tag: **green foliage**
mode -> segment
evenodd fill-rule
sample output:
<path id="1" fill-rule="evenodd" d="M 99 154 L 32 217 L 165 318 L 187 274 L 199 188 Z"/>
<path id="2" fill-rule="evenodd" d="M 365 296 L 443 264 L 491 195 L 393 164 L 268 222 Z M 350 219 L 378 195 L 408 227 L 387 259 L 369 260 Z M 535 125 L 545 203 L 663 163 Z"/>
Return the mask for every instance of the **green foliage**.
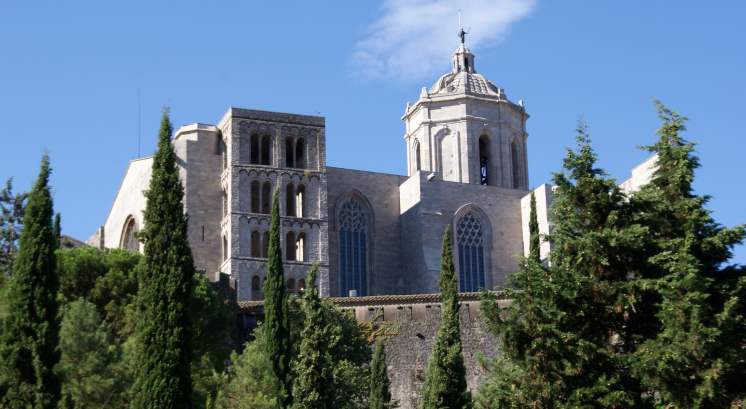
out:
<path id="1" fill-rule="evenodd" d="M 640 260 L 648 229 L 631 222 L 628 203 L 612 179 L 595 166 L 596 160 L 585 125 L 578 126 L 578 151 L 568 151 L 564 164 L 564 173 L 555 174 L 554 182 L 557 186 L 552 212 L 555 229 L 549 238 L 553 245 L 551 266 L 542 265 L 535 251 L 521 262 L 519 271 L 508 278 L 512 288 L 506 292 L 512 303 L 502 315 L 493 297 L 488 297 L 483 304 L 482 309 L 490 327 L 500 338 L 504 356 L 492 362 L 490 378 L 480 392 L 477 402 L 479 408 L 508 407 L 522 408 L 603 407 L 645 407 L 639 382 L 629 375 L 630 350 L 638 340 L 639 323 L 642 319 L 635 307 L 636 296 L 627 282 L 630 274 L 645 263 Z M 532 234 L 532 250 L 536 248 L 536 240 Z"/>
<path id="2" fill-rule="evenodd" d="M 236 321 L 235 316 L 235 311 L 229 303 L 209 282 L 205 276 L 196 273 L 194 277 L 195 282 L 193 297 L 191 304 L 192 308 L 193 346 L 192 376 L 194 392 L 194 406 L 198 408 L 208 408 L 215 400 L 219 390 L 222 386 L 220 374 L 225 368 L 225 362 L 230 359 L 234 345 Z"/>
<path id="3" fill-rule="evenodd" d="M 145 264 L 139 278 L 137 310 L 136 345 L 138 356 L 132 407 L 140 409 L 192 408 L 191 357 L 192 328 L 190 320 L 190 302 L 192 298 L 195 272 L 191 252 L 187 238 L 187 218 L 184 213 L 183 198 L 183 189 L 179 176 L 171 140 L 172 127 L 167 112 L 163 113 L 158 142 L 158 149 L 153 160 L 153 167 L 144 215 L 144 230 L 140 233 L 145 245 Z"/>
<path id="4" fill-rule="evenodd" d="M 0 192 L 0 281 L 11 275 L 13 265 L 18 248 L 18 241 L 23 225 L 23 217 L 24 211 L 28 197 L 28 193 L 13 193 L 12 179 L 7 179 L 5 186 Z"/>
<path id="5" fill-rule="evenodd" d="M 694 171 L 699 167 L 699 160 L 694 154 L 694 145 L 681 137 L 680 133 L 685 130 L 686 119 L 657 102 L 658 113 L 663 123 L 658 131 L 658 142 L 646 148 L 657 155 L 657 168 L 652 181 L 633 196 L 632 201 L 637 207 L 636 215 L 640 223 L 651 226 L 653 256 L 649 258 L 651 272 L 639 285 L 652 288 L 657 296 L 657 316 L 660 326 L 655 336 L 645 340 L 635 354 L 634 369 L 657 398 L 657 404 L 664 407 L 693 408 L 727 407 L 746 395 L 746 363 L 743 358 L 746 344 L 746 271 L 742 268 L 723 266 L 731 257 L 732 248 L 743 241 L 746 234 L 744 225 L 726 229 L 714 221 L 705 206 L 709 198 L 693 194 Z"/>
<path id="6" fill-rule="evenodd" d="M 215 408 L 220 409 L 278 409 L 280 403 L 276 391 L 278 390 L 277 379 L 272 370 L 272 365 L 266 352 L 268 343 L 274 342 L 269 336 L 263 324 L 254 331 L 255 339 L 247 344 L 241 354 L 232 353 L 230 359 L 232 364 L 220 378 L 220 382 L 223 386 L 219 392 L 215 401 Z"/>
<path id="7" fill-rule="evenodd" d="M 56 241 L 57 245 L 57 247 L 59 247 L 61 242 L 61 215 L 59 212 L 55 214 L 53 228 L 53 235 Z"/>
<path id="8" fill-rule="evenodd" d="M 541 240 L 539 230 L 538 218 L 536 208 L 536 202 L 535 195 L 532 191 L 530 195 L 530 206 L 529 229 L 530 236 L 529 257 L 537 262 L 541 262 L 540 246 Z"/>
<path id="9" fill-rule="evenodd" d="M 277 394 L 281 409 L 290 407 L 292 396 L 291 397 L 292 380 L 290 372 L 291 344 L 288 317 L 288 297 L 285 286 L 280 236 L 279 195 L 279 187 L 274 193 L 272 207 L 268 251 L 267 272 L 264 282 L 264 329 L 272 342 L 265 344 L 267 354 L 272 366 L 272 371 L 277 380 Z"/>
<path id="10" fill-rule="evenodd" d="M 453 261 L 450 225 L 445 230 L 443 237 L 440 278 L 441 298 L 441 322 L 433 350 L 428 361 L 427 372 L 422 391 L 421 404 L 422 409 L 459 409 L 471 407 L 471 396 L 467 389 L 465 370 L 460 337 L 459 302 L 455 272 Z"/>
<path id="11" fill-rule="evenodd" d="M 328 345 L 327 325 L 324 320 L 321 302 L 316 287 L 317 266 L 310 268 L 306 281 L 308 286 L 304 292 L 302 307 L 304 315 L 304 320 L 298 356 L 293 363 L 293 409 L 331 409 L 333 405 L 333 358 L 327 349 Z"/>
<path id="12" fill-rule="evenodd" d="M 376 344 L 370 367 L 370 388 L 368 402 L 369 409 L 389 409 L 395 407 L 391 400 L 390 385 L 387 373 L 386 358 L 383 342 L 379 341 Z"/>
<path id="13" fill-rule="evenodd" d="M 62 382 L 62 407 L 69 407 L 81 409 L 90 408 L 126 408 L 123 398 L 129 380 L 128 375 L 121 367 L 121 346 L 114 342 L 106 325 L 101 319 L 94 304 L 81 298 L 67 305 L 64 309 L 60 330 L 60 361 L 56 368 Z"/>
<path id="14" fill-rule="evenodd" d="M 53 204 L 48 183 L 50 174 L 49 158 L 45 155 L 42 159 L 40 173 L 29 196 L 23 220 L 24 227 L 20 237 L 20 244 L 9 285 L 7 296 L 8 315 L 3 322 L 3 329 L 0 340 L 0 406 L 7 408 L 52 408 L 56 406 L 59 396 L 59 381 L 52 371 L 59 358 L 56 348 L 60 329 L 57 320 L 58 305 L 56 299 L 58 283 L 55 267 L 55 242 L 52 228 Z"/>

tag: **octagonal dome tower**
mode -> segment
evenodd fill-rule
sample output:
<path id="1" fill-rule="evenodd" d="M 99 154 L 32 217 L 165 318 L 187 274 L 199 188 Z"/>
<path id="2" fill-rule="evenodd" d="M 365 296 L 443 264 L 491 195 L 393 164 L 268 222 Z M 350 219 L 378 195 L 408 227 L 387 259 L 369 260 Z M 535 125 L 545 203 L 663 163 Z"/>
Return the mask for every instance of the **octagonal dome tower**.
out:
<path id="1" fill-rule="evenodd" d="M 522 103 L 512 103 L 502 89 L 476 71 L 474 54 L 464 45 L 465 32 L 460 33 L 462 41 L 452 58 L 452 70 L 439 78 L 429 90 L 423 87 L 418 100 L 413 104 L 408 103 L 402 118 L 406 126 L 405 140 L 407 144 L 408 176 L 420 171 L 429 172 L 439 179 L 456 182 L 487 185 L 526 190 L 528 185 L 526 138 L 526 121 L 529 117 Z"/>

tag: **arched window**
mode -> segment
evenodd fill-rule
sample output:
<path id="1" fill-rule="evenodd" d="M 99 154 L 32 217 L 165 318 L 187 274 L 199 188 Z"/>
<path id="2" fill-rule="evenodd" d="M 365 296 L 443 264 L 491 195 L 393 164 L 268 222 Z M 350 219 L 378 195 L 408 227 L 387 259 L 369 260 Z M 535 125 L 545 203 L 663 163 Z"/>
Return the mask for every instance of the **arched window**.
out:
<path id="1" fill-rule="evenodd" d="M 294 186 L 292 182 L 287 184 L 286 189 L 286 193 L 285 197 L 286 201 L 286 215 L 292 217 L 296 217 L 295 200 L 295 191 Z"/>
<path id="2" fill-rule="evenodd" d="M 253 275 L 251 281 L 251 287 L 252 291 L 259 291 L 261 287 L 260 277 L 257 275 Z"/>
<path id="3" fill-rule="evenodd" d="M 260 233 L 257 231 L 252 231 L 251 234 L 250 239 L 251 257 L 261 257 L 261 250 Z"/>
<path id="4" fill-rule="evenodd" d="M 420 172 L 421 168 L 421 157 L 420 144 L 418 140 L 415 140 L 414 145 L 414 147 L 413 152 L 414 150 L 415 170 Z"/>
<path id="5" fill-rule="evenodd" d="M 295 157 L 294 164 L 295 162 L 295 167 L 300 168 L 305 168 L 305 142 L 303 138 L 298 138 L 295 142 Z"/>
<path id="6" fill-rule="evenodd" d="M 129 250 L 135 252 L 139 251 L 139 242 L 136 236 L 137 228 L 135 219 L 131 215 L 125 221 L 123 230 L 120 242 L 120 248 Z"/>
<path id="7" fill-rule="evenodd" d="M 251 135 L 250 144 L 250 164 L 260 164 L 260 136 L 255 133 Z"/>
<path id="8" fill-rule="evenodd" d="M 305 233 L 302 233 L 302 232 L 297 235 L 296 240 L 295 250 L 296 254 L 295 259 L 297 261 L 305 261 Z"/>
<path id="9" fill-rule="evenodd" d="M 228 157 L 227 146 L 226 142 L 224 138 L 220 138 L 220 148 L 222 156 L 222 168 L 225 169 L 227 168 Z"/>
<path id="10" fill-rule="evenodd" d="M 228 259 L 228 245 L 227 238 L 224 236 L 223 235 L 222 242 L 222 257 L 224 261 Z"/>
<path id="11" fill-rule="evenodd" d="M 291 261 L 295 261 L 295 233 L 289 231 L 285 237 L 285 258 Z"/>
<path id="12" fill-rule="evenodd" d="M 272 195 L 271 190 L 272 192 L 271 184 L 268 180 L 262 184 L 261 200 L 262 208 L 261 213 L 268 214 L 271 212 L 271 203 Z"/>
<path id="13" fill-rule="evenodd" d="M 304 211 L 304 201 L 305 189 L 304 185 L 300 184 L 296 187 L 295 194 L 295 215 L 298 217 L 304 217 L 305 212 Z"/>
<path id="14" fill-rule="evenodd" d="M 291 138 L 286 138 L 285 143 L 285 166 L 291 168 L 295 166 L 294 155 L 293 139 Z"/>
<path id="15" fill-rule="evenodd" d="M 303 293 L 306 288 L 306 284 L 305 279 L 301 278 L 298 282 L 298 289 L 300 293 Z"/>
<path id="16" fill-rule="evenodd" d="M 512 168 L 513 188 L 521 188 L 521 173 L 520 169 L 521 167 L 520 158 L 520 154 L 517 141 L 513 140 L 511 144 L 511 158 Z"/>
<path id="17" fill-rule="evenodd" d="M 289 278 L 286 282 L 286 286 L 288 291 L 292 293 L 296 292 L 295 291 L 295 281 L 293 278 Z"/>
<path id="18" fill-rule="evenodd" d="M 256 213 L 260 213 L 260 182 L 255 180 L 251 182 L 251 190 L 250 194 L 251 208 L 251 212 Z"/>
<path id="19" fill-rule="evenodd" d="M 485 278 L 485 242 L 484 231 L 480 217 L 470 210 L 458 220 L 456 226 L 456 241 L 458 253 L 459 283 L 459 291 L 464 292 L 472 292 L 484 289 L 486 285 Z"/>
<path id="20" fill-rule="evenodd" d="M 358 296 L 367 296 L 367 279 L 369 260 L 369 246 L 370 212 L 365 204 L 358 197 L 352 197 L 341 205 L 338 215 L 339 227 L 340 262 L 340 287 L 342 296 L 348 296 L 351 290 L 356 290 Z"/>
<path id="21" fill-rule="evenodd" d="M 225 218 L 228 214 L 228 198 L 227 194 L 225 190 L 223 190 L 222 193 L 222 217 Z"/>
<path id="22" fill-rule="evenodd" d="M 484 135 L 479 138 L 479 155 L 480 185 L 488 185 L 490 181 L 489 168 L 490 170 L 490 146 L 488 137 Z"/>
<path id="23" fill-rule="evenodd" d="M 261 139 L 261 158 L 260 163 L 263 165 L 271 165 L 271 139 L 269 135 L 263 135 Z"/>
<path id="24" fill-rule="evenodd" d="M 266 231 L 263 233 L 262 248 L 262 257 L 264 258 L 268 258 L 268 254 L 269 238 L 269 233 L 270 232 Z"/>

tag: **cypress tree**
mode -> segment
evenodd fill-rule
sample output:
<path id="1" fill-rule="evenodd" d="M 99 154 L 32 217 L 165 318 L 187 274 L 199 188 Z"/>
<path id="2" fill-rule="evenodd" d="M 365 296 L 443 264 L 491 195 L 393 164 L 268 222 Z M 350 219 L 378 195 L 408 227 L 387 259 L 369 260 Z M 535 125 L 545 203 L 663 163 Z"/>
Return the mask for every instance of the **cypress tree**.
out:
<path id="1" fill-rule="evenodd" d="M 163 112 L 158 141 L 158 148 L 153 160 L 153 169 L 149 187 L 142 234 L 145 244 L 144 266 L 139 278 L 137 327 L 136 331 L 138 355 L 133 397 L 133 407 L 140 409 L 187 409 L 192 407 L 191 397 L 192 389 L 190 369 L 191 355 L 191 339 L 189 303 L 192 298 L 194 269 L 192 256 L 187 237 L 187 218 L 184 213 L 183 198 L 184 193 L 175 160 L 175 156 L 171 142 L 172 127 L 167 110 Z"/>
<path id="2" fill-rule="evenodd" d="M 61 215 L 59 212 L 55 214 L 53 229 L 53 234 L 56 241 L 58 248 L 61 244 Z"/>
<path id="3" fill-rule="evenodd" d="M 534 192 L 531 192 L 530 197 L 530 209 L 529 226 L 530 238 L 529 257 L 537 262 L 541 262 L 540 246 L 541 242 L 539 230 L 538 217 L 536 209 L 536 201 Z"/>
<path id="4" fill-rule="evenodd" d="M 53 204 L 49 186 L 50 167 L 48 155 L 42 157 L 40 173 L 29 196 L 23 219 L 24 227 L 20 236 L 20 243 L 7 293 L 8 315 L 4 321 L 0 344 L 0 384 L 1 408 L 34 408 L 39 409 L 55 407 L 59 398 L 59 382 L 52 370 L 60 358 L 57 350 L 59 327 L 57 320 L 58 304 L 56 298 L 59 284 L 56 272 L 55 241 L 52 222 L 53 214 Z"/>
<path id="5" fill-rule="evenodd" d="M 272 371 L 277 380 L 278 389 L 277 394 L 282 408 L 289 408 L 292 400 L 291 392 L 292 380 L 290 373 L 291 343 L 288 316 L 288 297 L 285 285 L 280 236 L 279 195 L 279 187 L 274 191 L 272 207 L 268 251 L 267 272 L 264 282 L 264 320 L 263 327 L 270 342 L 266 343 L 267 354 L 272 365 Z"/>
<path id="6" fill-rule="evenodd" d="M 304 292 L 302 305 L 304 320 L 298 356 L 294 366 L 294 379 L 292 391 L 293 399 L 293 409 L 330 409 L 334 407 L 333 359 L 330 355 L 328 348 L 330 344 L 327 334 L 328 323 L 324 319 L 321 300 L 319 297 L 316 284 L 317 266 L 313 265 L 306 278 L 307 287 Z"/>
<path id="7" fill-rule="evenodd" d="M 428 362 L 426 377 L 423 387 L 421 409 L 462 409 L 471 407 L 471 394 L 467 389 L 466 376 L 460 337 L 459 304 L 457 286 L 452 251 L 450 226 L 447 226 L 443 235 L 440 278 L 441 298 L 441 321 L 434 347 Z"/>
<path id="8" fill-rule="evenodd" d="M 386 369 L 386 357 L 383 343 L 379 340 L 376 344 L 370 367 L 370 387 L 368 404 L 369 409 L 389 409 L 393 407 L 391 400 L 390 385 Z"/>
<path id="9" fill-rule="evenodd" d="M 732 248 L 743 241 L 746 231 L 743 225 L 728 229 L 715 222 L 705 206 L 709 198 L 693 194 L 692 183 L 700 161 L 694 154 L 694 145 L 681 136 L 687 119 L 656 102 L 658 113 L 662 121 L 657 142 L 646 149 L 657 155 L 657 167 L 651 182 L 631 198 L 638 209 L 636 213 L 641 222 L 649 226 L 655 251 L 650 260 L 650 273 L 641 285 L 656 289 L 659 326 L 656 336 L 643 343 L 635 355 L 636 372 L 659 399 L 658 405 L 669 407 L 727 407 L 746 396 L 746 363 L 743 358 L 746 345 L 746 274 L 745 268 L 724 265 L 732 256 Z"/>

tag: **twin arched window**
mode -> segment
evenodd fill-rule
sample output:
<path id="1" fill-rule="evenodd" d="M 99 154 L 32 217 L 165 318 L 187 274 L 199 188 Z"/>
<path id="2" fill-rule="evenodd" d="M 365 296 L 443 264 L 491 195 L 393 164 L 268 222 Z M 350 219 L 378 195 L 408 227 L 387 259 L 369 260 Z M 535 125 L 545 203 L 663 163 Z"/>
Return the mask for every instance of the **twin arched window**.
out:
<path id="1" fill-rule="evenodd" d="M 305 189 L 304 185 L 289 183 L 286 188 L 286 215 L 293 217 L 304 217 L 304 203 Z"/>
<path id="2" fill-rule="evenodd" d="M 296 138 L 288 137 L 285 143 L 286 167 L 293 168 L 305 168 L 306 164 L 305 155 L 306 155 L 305 142 L 304 138 Z"/>
<path id="3" fill-rule="evenodd" d="M 251 182 L 251 189 L 250 193 L 251 199 L 251 213 L 261 213 L 268 214 L 271 212 L 272 188 L 270 181 L 260 182 L 255 180 Z"/>
<path id="4" fill-rule="evenodd" d="M 371 214 L 368 206 L 358 198 L 354 196 L 343 202 L 338 211 L 339 231 L 340 277 L 341 296 L 348 296 L 353 289 L 359 297 L 367 295 L 367 280 L 370 252 L 370 228 Z"/>
<path id="5" fill-rule="evenodd" d="M 250 164 L 271 165 L 272 163 L 272 143 L 271 136 L 267 134 L 262 135 L 255 133 L 253 133 L 250 138 Z"/>
<path id="6" fill-rule="evenodd" d="M 488 248 L 488 236 L 483 225 L 481 217 L 473 211 L 468 211 L 457 220 L 455 229 L 458 260 L 459 284 L 459 291 L 464 292 L 473 292 L 486 288 L 485 271 L 489 263 L 488 262 L 489 253 Z"/>

